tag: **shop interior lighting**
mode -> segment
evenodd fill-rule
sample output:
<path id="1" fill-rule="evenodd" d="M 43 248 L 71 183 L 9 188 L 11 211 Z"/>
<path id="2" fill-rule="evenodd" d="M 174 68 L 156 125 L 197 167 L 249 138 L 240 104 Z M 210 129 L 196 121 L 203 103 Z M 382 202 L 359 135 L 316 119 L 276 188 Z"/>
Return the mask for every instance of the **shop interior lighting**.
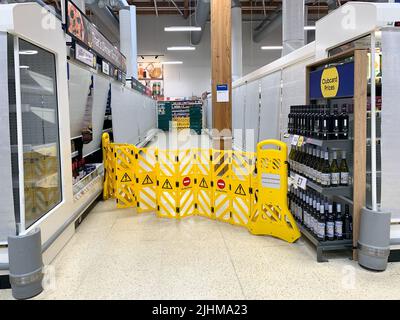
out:
<path id="1" fill-rule="evenodd" d="M 38 51 L 34 50 L 23 50 L 18 53 L 21 55 L 33 55 L 38 54 Z"/>
<path id="2" fill-rule="evenodd" d="M 202 29 L 201 27 L 189 26 L 171 26 L 169 27 L 165 27 L 164 30 L 166 32 L 186 32 L 201 31 Z"/>
<path id="3" fill-rule="evenodd" d="M 283 48 L 283 46 L 262 46 L 261 49 L 264 50 L 282 50 Z"/>
<path id="4" fill-rule="evenodd" d="M 181 61 L 166 61 L 161 63 L 164 65 L 179 65 L 184 63 Z"/>
<path id="5" fill-rule="evenodd" d="M 168 47 L 167 50 L 170 51 L 194 51 L 196 48 L 192 46 L 174 46 L 172 47 Z"/>
<path id="6" fill-rule="evenodd" d="M 304 30 L 307 31 L 315 31 L 316 30 L 316 26 L 304 26 Z"/>

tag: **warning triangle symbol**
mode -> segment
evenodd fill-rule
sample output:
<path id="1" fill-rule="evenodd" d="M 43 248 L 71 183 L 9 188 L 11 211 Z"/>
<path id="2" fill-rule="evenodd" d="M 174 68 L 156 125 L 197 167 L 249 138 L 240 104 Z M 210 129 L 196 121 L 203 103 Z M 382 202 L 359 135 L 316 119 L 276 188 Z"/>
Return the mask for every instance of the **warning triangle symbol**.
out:
<path id="1" fill-rule="evenodd" d="M 130 182 L 132 181 L 128 174 L 126 173 L 125 173 L 121 180 L 121 182 L 125 183 Z"/>
<path id="2" fill-rule="evenodd" d="M 200 185 L 199 186 L 203 188 L 208 188 L 207 182 L 206 181 L 204 177 L 201 181 Z"/>
<path id="3" fill-rule="evenodd" d="M 239 184 L 239 185 L 236 190 L 235 193 L 235 194 L 239 195 L 246 196 L 245 190 L 244 189 L 242 185 L 243 184 Z"/>
<path id="4" fill-rule="evenodd" d="M 149 175 L 146 175 L 145 179 L 143 181 L 142 185 L 148 185 L 153 184 L 153 182 L 151 178 L 150 179 Z"/>
<path id="5" fill-rule="evenodd" d="M 164 182 L 164 183 L 162 187 L 164 189 L 173 189 L 171 184 L 170 183 L 168 179 Z"/>

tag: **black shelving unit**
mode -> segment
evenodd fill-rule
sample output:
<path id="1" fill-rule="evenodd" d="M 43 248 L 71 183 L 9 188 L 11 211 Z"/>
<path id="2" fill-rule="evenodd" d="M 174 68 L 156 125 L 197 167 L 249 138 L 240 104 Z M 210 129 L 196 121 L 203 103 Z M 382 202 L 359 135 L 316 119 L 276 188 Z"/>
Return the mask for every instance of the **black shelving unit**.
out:
<path id="1" fill-rule="evenodd" d="M 324 241 L 320 241 L 307 229 L 301 224 L 297 223 L 299 229 L 303 236 L 307 238 L 316 248 L 317 254 L 317 262 L 328 262 L 324 254 L 325 252 L 334 251 L 352 250 L 353 246 L 353 242 L 352 239 L 335 240 L 331 241 L 328 240 Z"/>

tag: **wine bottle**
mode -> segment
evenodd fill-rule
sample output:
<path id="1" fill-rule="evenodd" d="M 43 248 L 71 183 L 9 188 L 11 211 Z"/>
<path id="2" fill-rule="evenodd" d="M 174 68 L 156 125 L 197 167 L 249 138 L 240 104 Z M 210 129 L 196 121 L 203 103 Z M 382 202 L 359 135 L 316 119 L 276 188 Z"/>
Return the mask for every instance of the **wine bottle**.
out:
<path id="1" fill-rule="evenodd" d="M 342 151 L 342 155 L 340 164 L 339 168 L 340 174 L 340 184 L 344 186 L 350 185 L 349 184 L 349 171 L 346 159 L 346 152 L 344 151 Z"/>
<path id="2" fill-rule="evenodd" d="M 335 236 L 337 240 L 342 240 L 343 238 L 343 219 L 341 211 L 341 204 L 337 204 L 336 207 L 335 226 Z"/>
<path id="3" fill-rule="evenodd" d="M 328 212 L 326 224 L 326 234 L 327 238 L 329 241 L 333 241 L 335 238 L 335 223 L 333 209 L 332 205 L 329 205 L 328 208 Z"/>
<path id="4" fill-rule="evenodd" d="M 320 128 L 321 112 L 321 108 L 320 106 L 316 106 L 316 111 L 314 115 L 314 128 L 313 137 L 317 139 L 321 138 L 320 137 Z"/>
<path id="5" fill-rule="evenodd" d="M 337 154 L 335 150 L 333 153 L 333 157 L 330 169 L 331 175 L 331 185 L 334 186 L 338 186 L 340 183 L 341 178 L 340 177 L 340 172 L 337 161 Z"/>
<path id="6" fill-rule="evenodd" d="M 315 209 L 313 215 L 313 221 L 312 219 L 313 229 L 314 235 L 317 236 L 318 232 L 318 218 L 320 210 L 320 201 L 317 197 Z"/>
<path id="7" fill-rule="evenodd" d="M 331 139 L 339 139 L 340 135 L 339 116 L 338 110 L 338 106 L 336 103 L 333 108 L 333 113 L 331 117 Z"/>
<path id="8" fill-rule="evenodd" d="M 345 239 L 351 239 L 352 237 L 352 218 L 349 211 L 349 206 L 347 205 L 345 205 L 344 225 L 344 235 Z"/>
<path id="9" fill-rule="evenodd" d="M 324 209 L 325 210 L 323 205 L 320 205 L 319 213 L 318 217 L 317 226 L 317 237 L 319 241 L 325 241 L 326 220 L 325 213 Z"/>
<path id="10" fill-rule="evenodd" d="M 327 140 L 329 135 L 329 115 L 327 111 L 327 106 L 324 106 L 322 116 L 321 118 L 322 120 L 320 124 L 321 130 L 320 136 L 322 140 Z"/>
<path id="11" fill-rule="evenodd" d="M 310 111 L 308 119 L 308 137 L 312 137 L 313 136 L 314 128 L 314 124 L 315 112 L 316 106 L 314 105 L 310 105 Z"/>
<path id="12" fill-rule="evenodd" d="M 331 185 L 331 176 L 329 160 L 329 155 L 328 151 L 325 151 L 324 160 L 321 173 L 321 185 L 328 187 Z"/>
<path id="13" fill-rule="evenodd" d="M 340 140 L 341 139 L 348 139 L 349 131 L 349 119 L 347 107 L 347 104 L 343 104 L 342 107 L 342 111 L 339 118 Z"/>

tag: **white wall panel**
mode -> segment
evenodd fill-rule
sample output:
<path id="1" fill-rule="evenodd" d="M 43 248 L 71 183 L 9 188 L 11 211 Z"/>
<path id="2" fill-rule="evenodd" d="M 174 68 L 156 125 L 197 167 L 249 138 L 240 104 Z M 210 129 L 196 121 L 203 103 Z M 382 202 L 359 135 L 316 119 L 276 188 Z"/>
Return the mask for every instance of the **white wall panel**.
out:
<path id="1" fill-rule="evenodd" d="M 287 132 L 287 119 L 291 104 L 292 105 L 298 105 L 306 103 L 306 65 L 313 63 L 313 57 L 302 61 L 296 64 L 283 69 L 282 72 L 282 102 L 280 116 L 280 130 L 281 136 L 280 138 L 283 142 L 283 133 Z"/>
<path id="2" fill-rule="evenodd" d="M 256 145 L 258 141 L 259 131 L 259 122 L 260 100 L 260 81 L 258 80 L 253 82 L 246 84 L 245 87 L 245 106 L 244 110 L 245 128 L 244 134 L 245 136 L 244 143 L 245 141 L 245 151 L 255 151 Z"/>
<path id="3" fill-rule="evenodd" d="M 260 121 L 260 131 L 259 141 L 270 139 L 280 139 L 279 128 L 279 114 L 281 107 L 281 71 L 278 71 L 269 75 L 268 75 L 261 79 L 261 98 Z"/>
<path id="4" fill-rule="evenodd" d="M 244 148 L 244 129 L 243 131 L 245 125 L 244 120 L 245 94 L 245 86 L 239 86 L 241 87 L 234 88 L 232 94 L 232 119 L 233 137 L 235 146 L 240 148 Z"/>
<path id="5" fill-rule="evenodd" d="M 86 100 L 89 88 L 91 78 L 91 74 L 88 70 L 78 66 L 72 63 L 69 63 L 69 79 L 68 83 L 69 91 L 69 98 L 70 120 L 70 127 L 71 137 L 75 137 L 81 135 L 82 133 L 83 118 L 85 110 Z"/>
<path id="6" fill-rule="evenodd" d="M 125 88 L 120 84 L 114 83 L 112 85 L 112 97 L 111 101 L 113 122 L 113 127 L 114 141 L 117 143 L 123 143 L 138 144 L 140 135 L 139 124 L 143 118 L 141 114 L 143 110 L 143 101 L 139 98 L 140 94 Z"/>
<path id="7" fill-rule="evenodd" d="M 92 117 L 93 133 L 93 139 L 90 143 L 83 146 L 83 154 L 86 155 L 91 153 L 97 150 L 101 147 L 101 140 L 102 132 L 104 121 L 105 111 L 107 102 L 107 98 L 109 87 L 109 79 L 99 75 L 95 74 L 94 77 L 94 88 Z M 86 97 L 85 100 L 86 103 Z"/>

